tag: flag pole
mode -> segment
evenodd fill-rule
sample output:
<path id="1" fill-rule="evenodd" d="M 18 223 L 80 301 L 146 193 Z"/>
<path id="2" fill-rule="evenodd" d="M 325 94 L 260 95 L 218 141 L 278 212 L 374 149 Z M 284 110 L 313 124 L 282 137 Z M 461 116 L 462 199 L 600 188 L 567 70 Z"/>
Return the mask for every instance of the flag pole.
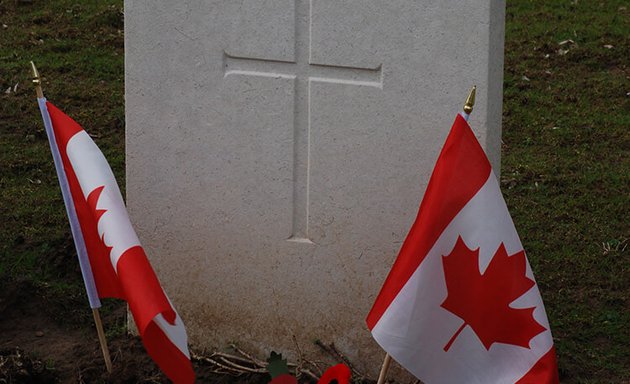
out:
<path id="1" fill-rule="evenodd" d="M 471 113 L 472 113 L 475 102 L 476 90 L 476 86 L 473 86 L 470 91 L 463 107 L 463 113 L 462 115 L 467 122 Z M 386 353 L 379 375 L 378 379 L 377 384 L 384 384 L 386 379 L 387 373 L 392 360 L 391 356 L 387 353 Z"/>
<path id="2" fill-rule="evenodd" d="M 112 364 L 110 355 L 98 307 L 100 306 L 100 302 L 94 293 L 95 299 L 90 296 L 90 289 L 87 288 L 87 282 L 85 287 L 88 291 L 88 297 L 90 302 L 99 340 L 107 371 L 110 375 L 112 372 Z M 43 100 L 44 96 L 41 84 L 41 77 L 33 61 L 31 61 L 32 73 L 33 77 L 32 81 L 35 86 L 36 93 L 38 100 Z M 62 194 L 64 194 L 63 186 L 62 188 Z M 95 287 L 92 287 L 94 291 L 95 293 Z M 64 195 L 64 203 L 66 197 Z M 74 227 L 73 229 L 73 235 L 74 237 Z"/>
<path id="3" fill-rule="evenodd" d="M 377 384 L 384 384 L 386 379 L 387 373 L 392 359 L 390 355 L 386 353 L 378 379 Z"/>
<path id="4" fill-rule="evenodd" d="M 104 358 L 107 371 L 110 375 L 112 372 L 112 363 L 102 323 L 99 310 L 98 308 L 92 308 L 93 317 L 95 322 L 96 327 L 99 341 L 101 348 L 102 353 Z"/>

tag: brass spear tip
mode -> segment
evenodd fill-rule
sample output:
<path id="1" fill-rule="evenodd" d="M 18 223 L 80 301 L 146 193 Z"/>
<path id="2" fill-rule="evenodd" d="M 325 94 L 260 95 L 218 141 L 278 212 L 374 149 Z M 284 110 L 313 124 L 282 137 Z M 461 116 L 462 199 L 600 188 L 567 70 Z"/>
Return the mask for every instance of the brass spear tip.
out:
<path id="1" fill-rule="evenodd" d="M 41 85 L 41 78 L 39 73 L 33 61 L 30 61 L 30 62 L 32 69 L 32 73 L 33 77 L 32 82 L 35 84 L 37 96 L 39 98 L 44 98 L 43 93 Z"/>
<path id="2" fill-rule="evenodd" d="M 32 69 L 33 79 L 33 83 L 37 84 L 41 82 L 39 73 L 33 61 L 30 61 L 30 62 Z"/>
<path id="3" fill-rule="evenodd" d="M 470 114 L 473 110 L 473 107 L 475 103 L 476 86 L 473 86 L 467 98 L 464 106 L 463 109 L 466 114 Z"/>

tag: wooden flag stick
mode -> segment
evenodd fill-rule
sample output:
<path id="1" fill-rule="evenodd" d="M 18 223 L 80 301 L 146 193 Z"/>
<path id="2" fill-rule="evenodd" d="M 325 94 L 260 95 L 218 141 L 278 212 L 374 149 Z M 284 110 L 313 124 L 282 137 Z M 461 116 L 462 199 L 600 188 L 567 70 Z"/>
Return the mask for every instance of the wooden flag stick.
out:
<path id="1" fill-rule="evenodd" d="M 92 311 L 96 327 L 101 348 L 105 362 L 106 368 L 108 373 L 111 374 L 112 372 L 112 364 L 107 343 L 100 316 L 99 309 L 97 308 L 93 308 Z"/>
<path id="2" fill-rule="evenodd" d="M 386 379 L 387 374 L 391 361 L 392 360 L 390 355 L 386 353 L 382 366 L 378 379 L 377 384 L 384 384 Z"/>
<path id="3" fill-rule="evenodd" d="M 87 282 L 86 287 L 89 297 L 95 323 L 101 348 L 104 358 L 107 371 L 111 374 L 112 372 L 112 364 L 99 312 L 98 307 L 100 307 L 100 302 L 95 294 L 95 300 L 92 300 L 89 289 L 87 289 Z M 37 98 L 42 100 L 44 97 L 42 87 L 42 83 L 40 75 L 33 61 L 31 61 L 32 76 L 32 80 L 35 86 Z M 62 194 L 64 197 L 65 202 L 67 197 L 62 185 Z M 59 176 L 59 164 L 55 163 L 55 165 Z M 49 129 L 47 125 L 47 119 L 44 117 L 44 125 Z M 42 114 L 48 114 L 47 111 L 42 110 Z M 53 159 L 55 159 L 54 152 L 53 154 Z M 60 185 L 63 184 L 60 179 Z M 68 211 L 68 215 L 70 215 L 70 211 Z M 71 221 L 71 229 L 72 227 L 72 219 Z M 73 237 L 74 235 L 74 229 L 73 231 Z"/>

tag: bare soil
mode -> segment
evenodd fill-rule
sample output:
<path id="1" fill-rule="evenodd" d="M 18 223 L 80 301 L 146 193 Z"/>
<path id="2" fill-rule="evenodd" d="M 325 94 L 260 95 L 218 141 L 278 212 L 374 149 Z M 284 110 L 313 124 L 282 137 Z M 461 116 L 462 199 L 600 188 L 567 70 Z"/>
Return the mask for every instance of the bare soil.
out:
<path id="1" fill-rule="evenodd" d="M 169 383 L 168 379 L 162 374 L 146 353 L 139 338 L 122 333 L 116 336 L 107 336 L 113 363 L 113 372 L 110 376 L 106 371 L 94 327 L 88 319 L 91 314 L 87 303 L 82 310 L 69 308 L 61 301 L 49 296 L 46 289 L 39 288 L 26 281 L 0 282 L 0 383 Z M 197 382 L 210 383 L 268 383 L 270 379 L 267 374 L 258 374 L 234 376 L 214 374 L 210 366 L 194 361 Z M 107 324 L 124 324 L 126 313 L 125 304 L 121 302 L 103 314 L 103 322 Z"/>

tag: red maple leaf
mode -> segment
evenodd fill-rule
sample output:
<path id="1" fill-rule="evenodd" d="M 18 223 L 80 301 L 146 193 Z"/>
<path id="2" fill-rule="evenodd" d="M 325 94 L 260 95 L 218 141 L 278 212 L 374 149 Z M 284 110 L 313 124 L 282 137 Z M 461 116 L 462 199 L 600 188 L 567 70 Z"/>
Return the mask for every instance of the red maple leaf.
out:
<path id="1" fill-rule="evenodd" d="M 521 309 L 508 306 L 534 286 L 535 282 L 526 276 L 526 262 L 524 250 L 509 257 L 503 243 L 499 247 L 483 275 L 479 270 L 479 249 L 472 250 L 467 247 L 463 240 L 459 237 L 452 252 L 447 256 L 443 256 L 443 264 L 448 295 L 446 299 L 440 306 L 464 320 L 464 324 L 456 332 L 444 348 L 446 352 L 466 325 L 470 326 L 488 351 L 492 344 L 497 342 L 529 348 L 529 341 L 546 329 L 533 318 L 534 307 Z"/>

